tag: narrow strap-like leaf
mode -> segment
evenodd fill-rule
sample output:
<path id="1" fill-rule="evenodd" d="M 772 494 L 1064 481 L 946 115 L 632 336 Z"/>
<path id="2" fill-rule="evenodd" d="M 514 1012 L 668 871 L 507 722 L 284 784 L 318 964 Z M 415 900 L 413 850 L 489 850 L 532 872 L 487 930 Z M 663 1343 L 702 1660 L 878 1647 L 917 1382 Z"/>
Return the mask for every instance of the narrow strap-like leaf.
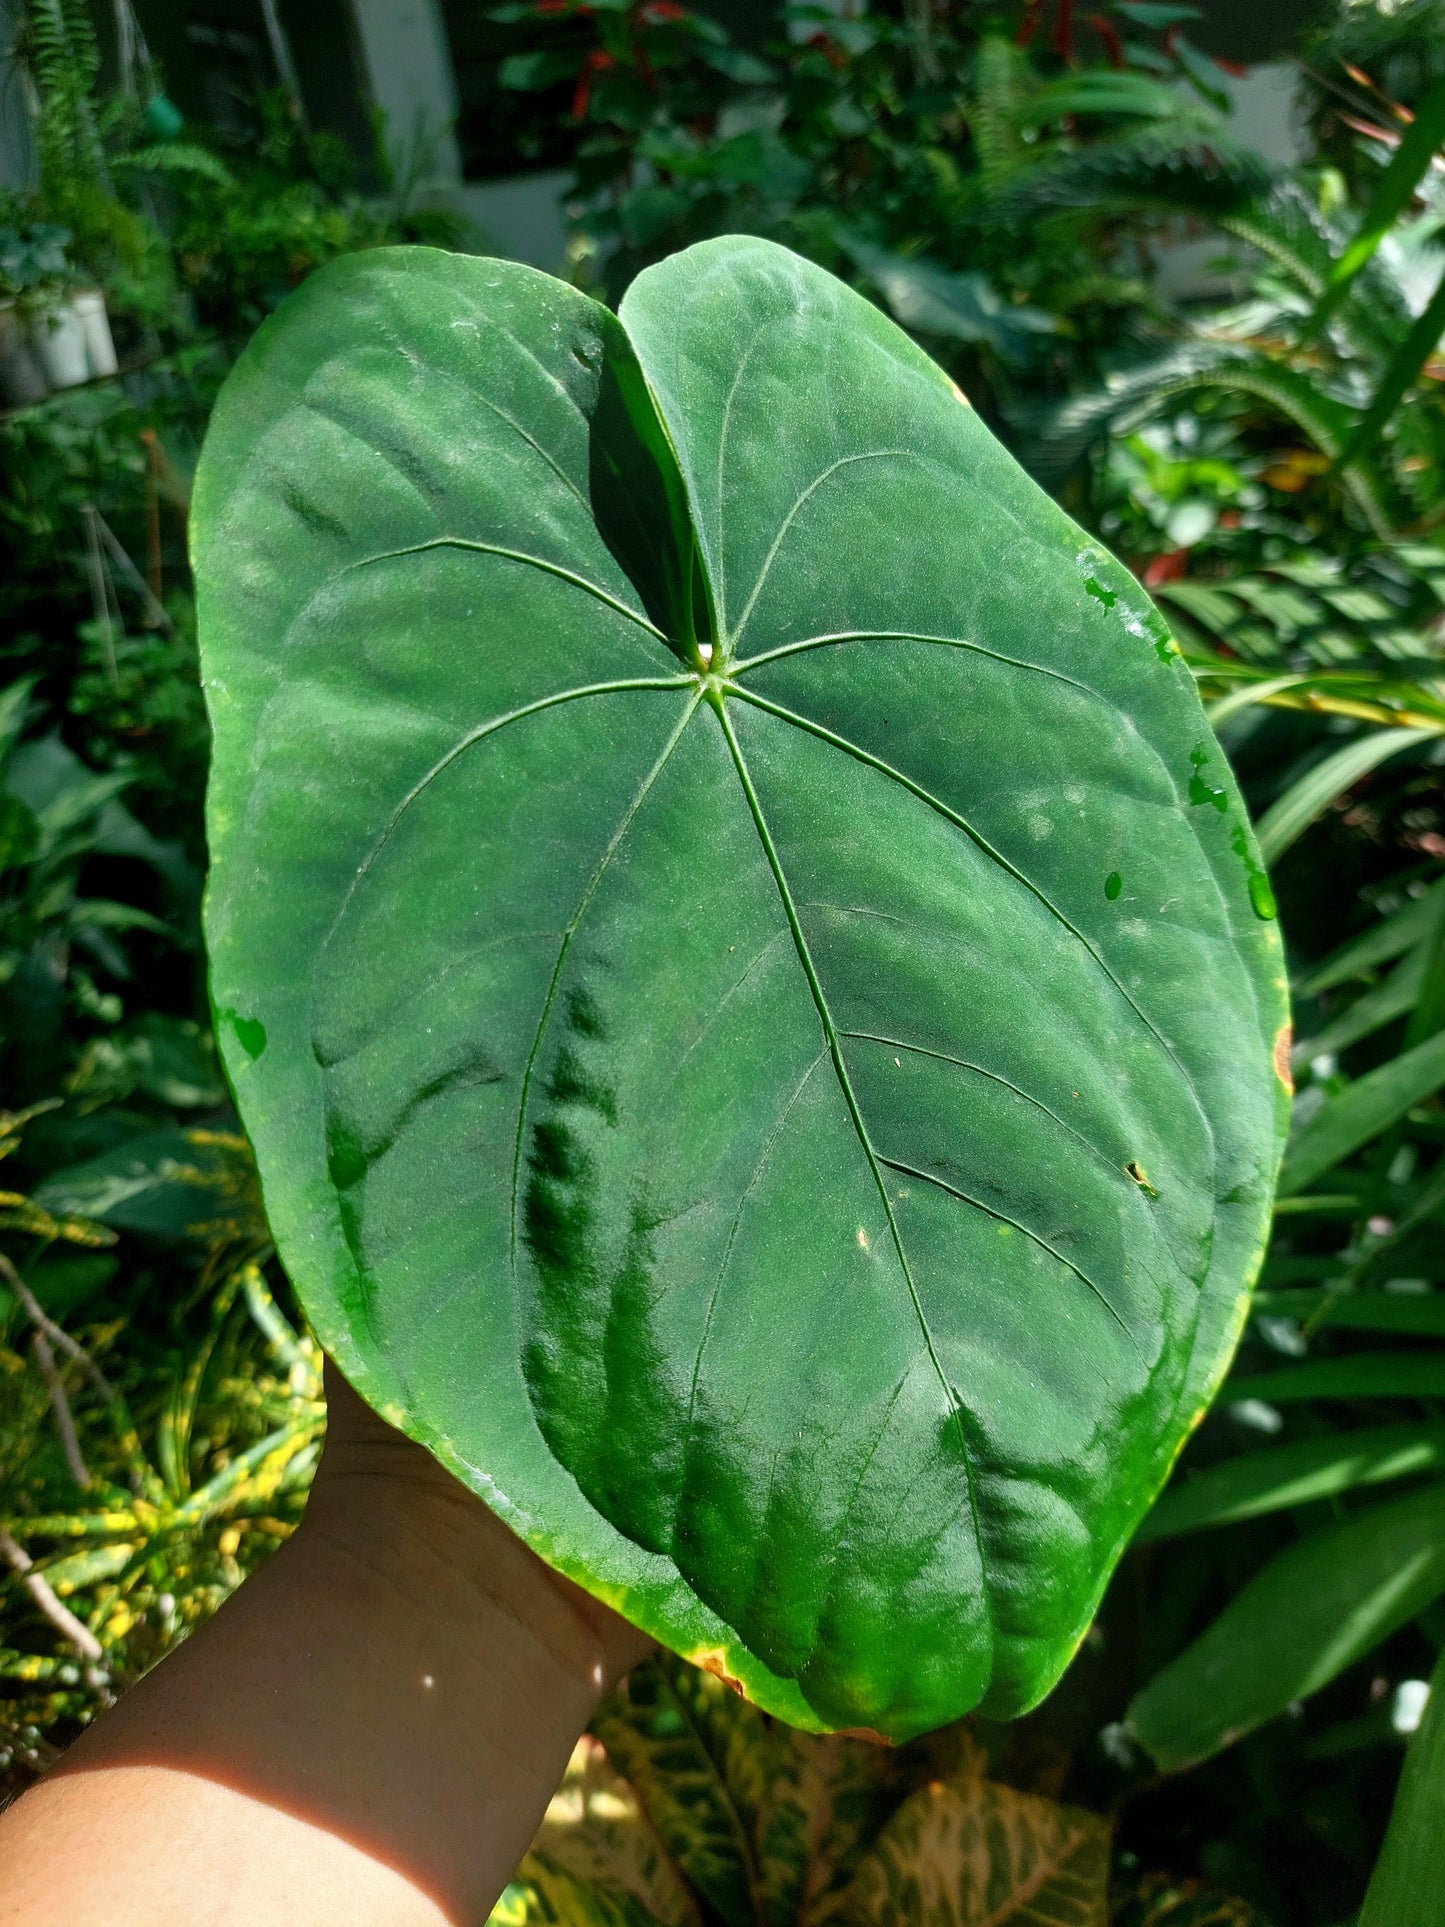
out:
<path id="1" fill-rule="evenodd" d="M 1368 454 L 1445 332 L 1445 273 L 1443 273 L 1433 295 L 1389 361 L 1374 396 L 1363 417 L 1351 433 L 1336 466 L 1343 469 Z"/>
<path id="2" fill-rule="evenodd" d="M 1331 1099 L 1300 1129 L 1286 1155 L 1279 1183 L 1280 1194 L 1287 1197 L 1305 1188 L 1335 1165 L 1387 1129 L 1410 1109 L 1445 1084 L 1445 1034 L 1444 1030 L 1418 1046 L 1395 1057 L 1348 1086 L 1339 1096 Z"/>
<path id="3" fill-rule="evenodd" d="M 1199 1638 L 1148 1683 L 1129 1706 L 1128 1720 L 1136 1736 L 1166 1771 L 1177 1771 L 1217 1752 L 1323 1686 L 1445 1592 L 1445 1485 L 1437 1483 L 1416 1494 L 1368 1509 L 1302 1538 L 1264 1566 Z"/>
<path id="4" fill-rule="evenodd" d="M 1137 1544 L 1228 1524 L 1331 1497 L 1360 1486 L 1381 1483 L 1445 1468 L 1445 1426 L 1404 1423 L 1342 1434 L 1333 1432 L 1265 1450 L 1245 1452 L 1171 1486 L 1134 1537 Z"/>
<path id="5" fill-rule="evenodd" d="M 1386 729 L 1354 740 L 1313 767 L 1270 807 L 1257 826 L 1258 841 L 1266 863 L 1274 863 L 1339 794 L 1390 757 L 1439 733 L 1426 727 Z"/>
<path id="6" fill-rule="evenodd" d="M 1308 334 L 1316 335 L 1343 299 L 1356 275 L 1369 261 L 1398 216 L 1413 197 L 1445 135 L 1445 81 L 1441 82 L 1428 94 L 1380 178 L 1355 235 L 1331 273 L 1323 295 L 1308 323 Z"/>
<path id="7" fill-rule="evenodd" d="M 1374 1872 L 1359 1919 L 1359 1927 L 1435 1927 L 1445 1886 L 1445 1657 L 1436 1664 L 1423 1720 L 1410 1746 L 1382 1852 Z"/>

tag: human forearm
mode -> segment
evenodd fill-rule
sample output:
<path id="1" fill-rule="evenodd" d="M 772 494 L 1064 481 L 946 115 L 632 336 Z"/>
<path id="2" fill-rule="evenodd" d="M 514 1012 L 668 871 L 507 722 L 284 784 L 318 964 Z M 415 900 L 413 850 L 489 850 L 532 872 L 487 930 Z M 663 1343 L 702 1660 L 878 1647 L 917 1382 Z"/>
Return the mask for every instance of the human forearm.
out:
<path id="1" fill-rule="evenodd" d="M 522 1853 L 601 1690 L 642 1648 L 635 1634 L 563 1583 L 433 1463 L 360 1412 L 343 1386 L 334 1395 L 347 1420 L 296 1537 L 204 1628 L 79 1741 L 56 1772 L 0 1823 L 0 1923 L 7 1927 L 59 1920 L 104 1920 L 108 1927 L 270 1927 L 422 1927 L 482 1921 Z"/>

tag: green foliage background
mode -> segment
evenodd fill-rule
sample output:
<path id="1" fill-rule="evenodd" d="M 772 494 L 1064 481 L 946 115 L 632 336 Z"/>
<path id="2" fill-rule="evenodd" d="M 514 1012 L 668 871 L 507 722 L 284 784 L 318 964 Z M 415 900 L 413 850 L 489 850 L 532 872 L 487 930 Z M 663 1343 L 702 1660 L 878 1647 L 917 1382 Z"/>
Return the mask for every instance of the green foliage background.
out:
<path id="1" fill-rule="evenodd" d="M 987 1761 L 989 1782 L 1113 1818 L 1113 1910 L 1121 1922 L 1272 1919 L 1280 1927 L 1342 1927 L 1363 1901 L 1402 1755 L 1403 1682 L 1428 1680 L 1445 1639 L 1445 855 L 1441 287 L 1441 9 L 1430 1 L 1340 12 L 1309 50 L 1310 158 L 1285 176 L 1233 145 L 1212 116 L 1223 77 L 1190 43 L 1188 9 L 1123 0 L 1073 27 L 1068 8 L 880 5 L 861 18 L 794 6 L 772 45 L 740 49 L 698 16 L 655 4 L 504 9 L 518 49 L 499 77 L 574 153 L 573 273 L 613 299 L 640 265 L 710 232 L 769 233 L 845 275 L 919 336 L 1045 484 L 1145 578 L 1174 622 L 1259 824 L 1295 977 L 1297 1116 L 1272 1248 L 1235 1374 L 1144 1529 L 1063 1687 Z M 46 128 L 39 193 L 0 221 L 61 226 L 75 271 L 105 284 L 134 376 L 55 398 L 0 422 L 0 1107 L 0 1522 L 0 1770 L 19 1786 L 112 1694 L 197 1623 L 295 1523 L 320 1431 L 317 1355 L 275 1266 L 211 1044 L 197 925 L 205 752 L 183 534 L 189 476 L 216 384 L 250 327 L 322 258 L 382 240 L 469 238 L 413 207 L 405 183 L 364 195 L 345 156 L 264 101 L 244 149 L 192 127 L 166 141 L 98 89 L 81 5 L 31 8 L 30 59 Z M 1157 293 L 1156 256 L 1185 222 L 1233 263 L 1217 297 L 1171 306 Z M 1393 1845 L 1365 1921 L 1434 1919 Z"/>

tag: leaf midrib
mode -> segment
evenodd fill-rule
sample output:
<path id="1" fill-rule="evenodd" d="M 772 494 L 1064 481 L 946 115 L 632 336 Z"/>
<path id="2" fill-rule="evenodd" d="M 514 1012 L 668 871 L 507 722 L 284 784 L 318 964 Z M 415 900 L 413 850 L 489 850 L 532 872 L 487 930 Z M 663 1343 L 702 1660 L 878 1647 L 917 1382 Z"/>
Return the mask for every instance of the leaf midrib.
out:
<path id="1" fill-rule="evenodd" d="M 979 1562 L 981 1602 L 989 1623 L 992 1642 L 993 1613 L 981 1527 L 975 1476 L 961 1402 L 944 1371 L 910 1266 L 877 1155 L 869 1137 L 844 1061 L 838 1032 L 804 934 L 789 885 L 720 691 L 713 703 L 779 895 L 823 1030 L 841 1094 L 874 1180 L 924 1343 L 955 1423 L 968 1489 L 969 1510 Z"/>

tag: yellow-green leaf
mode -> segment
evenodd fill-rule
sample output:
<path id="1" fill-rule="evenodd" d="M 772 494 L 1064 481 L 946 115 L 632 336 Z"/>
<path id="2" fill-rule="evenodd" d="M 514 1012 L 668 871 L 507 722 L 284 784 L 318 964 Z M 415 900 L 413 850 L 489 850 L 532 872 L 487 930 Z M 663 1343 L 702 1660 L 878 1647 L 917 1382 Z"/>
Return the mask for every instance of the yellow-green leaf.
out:
<path id="1" fill-rule="evenodd" d="M 588 1734 L 575 1749 L 561 1788 L 552 1800 L 533 1846 L 519 1871 L 518 1884 L 558 1907 L 557 1919 L 572 1921 L 643 1918 L 659 1927 L 702 1927 L 697 1903 L 680 1880 L 629 1784 L 616 1772 L 600 1742 Z M 585 1893 L 590 1913 L 573 1897 Z"/>
<path id="2" fill-rule="evenodd" d="M 1106 1914 L 1111 1829 L 1101 1817 L 981 1780 L 962 1785 L 934 1783 L 917 1792 L 899 1809 L 858 1872 L 839 1916 L 853 1927 L 1103 1927 Z"/>

